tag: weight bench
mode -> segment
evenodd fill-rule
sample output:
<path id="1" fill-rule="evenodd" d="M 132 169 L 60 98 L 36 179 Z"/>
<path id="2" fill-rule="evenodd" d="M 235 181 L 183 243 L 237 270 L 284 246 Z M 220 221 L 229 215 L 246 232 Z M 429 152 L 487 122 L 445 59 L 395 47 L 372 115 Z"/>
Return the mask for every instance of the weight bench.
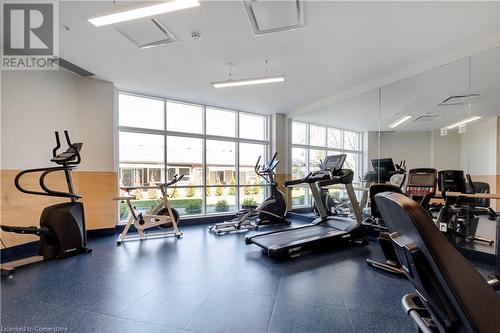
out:
<path id="1" fill-rule="evenodd" d="M 437 228 L 428 212 L 414 201 L 401 194 L 395 193 L 379 193 L 375 198 L 378 207 L 389 230 L 392 242 L 399 260 L 410 281 L 416 289 L 416 293 L 405 295 L 402 300 L 403 307 L 415 322 L 421 332 L 470 332 L 493 333 L 500 332 L 500 296 L 496 292 L 500 287 L 498 280 L 486 281 L 477 271 L 455 248 Z"/>

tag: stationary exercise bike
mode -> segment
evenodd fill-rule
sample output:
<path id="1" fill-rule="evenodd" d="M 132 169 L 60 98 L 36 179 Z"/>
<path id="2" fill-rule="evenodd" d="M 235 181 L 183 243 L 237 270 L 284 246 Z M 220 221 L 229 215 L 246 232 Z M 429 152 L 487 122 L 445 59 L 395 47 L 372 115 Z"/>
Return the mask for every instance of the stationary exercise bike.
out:
<path id="1" fill-rule="evenodd" d="M 283 224 L 291 224 L 285 218 L 287 211 L 287 203 L 285 195 L 278 187 L 275 170 L 279 163 L 277 159 L 277 154 L 276 152 L 270 162 L 260 166 L 261 157 L 260 155 L 254 168 L 256 174 L 265 180 L 270 187 L 271 191 L 271 195 L 267 198 L 259 205 L 244 205 L 236 218 L 230 221 L 219 223 L 209 227 L 209 231 L 216 233 L 218 236 L 232 232 L 255 230 L 264 225 Z"/>
<path id="2" fill-rule="evenodd" d="M 83 203 L 78 201 L 81 197 L 75 191 L 72 176 L 72 171 L 81 161 L 80 151 L 83 143 L 72 143 L 67 131 L 63 131 L 68 145 L 67 150 L 59 154 L 57 152 L 61 146 L 58 132 L 55 132 L 56 146 L 52 151 L 53 155 L 51 161 L 60 166 L 24 170 L 17 175 L 14 182 L 17 189 L 22 192 L 28 194 L 65 198 L 70 199 L 70 202 L 57 204 L 44 208 L 40 218 L 40 227 L 31 226 L 27 227 L 0 225 L 2 231 L 22 234 L 30 234 L 39 236 L 38 249 L 38 255 L 8 262 L 1 264 L 1 277 L 11 277 L 14 273 L 16 268 L 41 261 L 58 258 L 63 258 L 84 253 L 91 253 L 92 250 L 86 247 L 87 242 Z M 68 192 L 57 191 L 49 189 L 45 183 L 46 175 L 60 171 L 64 171 Z M 23 188 L 20 184 L 20 180 L 25 174 L 40 173 L 39 184 L 42 191 L 34 191 Z"/>
<path id="3" fill-rule="evenodd" d="M 178 226 L 180 218 L 178 211 L 170 206 L 168 198 L 169 196 L 167 192 L 168 188 L 183 179 L 184 175 L 178 175 L 176 174 L 170 182 L 164 183 L 160 183 L 158 187 L 162 195 L 160 202 L 146 213 L 137 213 L 130 200 L 135 200 L 136 196 L 130 195 L 116 198 L 114 199 L 126 203 L 129 209 L 131 215 L 123 231 L 119 236 L 117 240 L 117 246 L 127 240 L 135 240 L 165 237 L 172 237 L 180 238 L 182 235 Z M 157 188 L 155 187 L 122 187 L 121 189 L 127 192 L 134 190 L 148 188 Z M 137 235 L 127 235 L 133 225 L 137 231 Z M 146 230 L 151 228 L 160 229 L 160 231 L 149 233 Z"/>

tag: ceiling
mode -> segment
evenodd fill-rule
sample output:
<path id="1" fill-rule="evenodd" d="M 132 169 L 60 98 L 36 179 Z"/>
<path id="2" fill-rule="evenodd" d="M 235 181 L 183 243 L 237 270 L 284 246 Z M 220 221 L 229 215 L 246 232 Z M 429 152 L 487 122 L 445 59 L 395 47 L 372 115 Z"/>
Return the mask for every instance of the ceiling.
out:
<path id="1" fill-rule="evenodd" d="M 266 114 L 289 113 L 329 96 L 336 95 L 365 83 L 440 56 L 453 50 L 498 33 L 498 2 L 325 2 L 315 1 L 305 3 L 305 28 L 259 36 L 255 36 L 242 1 L 202 2 L 200 7 L 161 15 L 157 17 L 179 41 L 158 47 L 141 50 L 112 26 L 96 28 L 85 19 L 131 7 L 137 7 L 138 3 L 105 1 L 93 2 L 60 2 L 60 25 L 70 27 L 60 31 L 60 53 L 62 57 L 96 74 L 97 78 L 113 82 L 119 89 L 222 107 Z M 233 63 L 233 79 L 265 75 L 265 59 L 269 59 L 269 75 L 286 75 L 286 83 L 221 89 L 214 89 L 209 83 L 227 79 L 226 63 Z M 199 32 L 203 37 L 197 41 L 190 37 L 193 31 Z"/>
<path id="2" fill-rule="evenodd" d="M 340 101 L 335 103 L 327 104 L 314 111 L 303 113 L 292 117 L 296 120 L 361 131 L 393 130 L 387 126 L 405 115 L 412 115 L 411 119 L 393 129 L 399 131 L 413 131 L 438 130 L 446 126 L 469 117 L 479 115 L 485 118 L 492 116 L 500 115 L 500 83 L 499 79 L 500 71 L 498 64 L 500 60 L 500 48 L 495 48 L 476 55 L 407 78 L 380 88 L 380 112 L 379 108 L 379 90 L 375 89 Z M 450 96 L 466 95 L 470 92 L 481 95 L 471 100 L 470 109 L 468 104 L 443 106 L 438 104 Z M 424 115 L 437 116 L 431 121 L 415 120 Z M 469 88 L 469 59 L 470 63 L 470 91 Z"/>

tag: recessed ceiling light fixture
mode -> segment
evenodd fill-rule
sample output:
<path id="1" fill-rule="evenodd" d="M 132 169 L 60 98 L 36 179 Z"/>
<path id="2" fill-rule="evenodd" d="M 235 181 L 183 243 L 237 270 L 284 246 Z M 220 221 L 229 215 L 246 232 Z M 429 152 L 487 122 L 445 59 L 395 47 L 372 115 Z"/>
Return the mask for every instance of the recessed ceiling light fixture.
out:
<path id="1" fill-rule="evenodd" d="M 409 115 L 405 115 L 389 125 L 389 128 L 394 128 L 400 125 L 408 120 L 413 116 Z"/>
<path id="2" fill-rule="evenodd" d="M 468 123 L 482 118 L 482 116 L 472 116 L 474 117 L 467 118 L 460 121 L 452 124 L 448 126 L 445 127 L 448 129 L 452 129 Z"/>
<path id="3" fill-rule="evenodd" d="M 278 76 L 276 77 L 265 77 L 253 78 L 234 80 L 230 79 L 225 81 L 213 82 L 211 83 L 214 88 L 220 88 L 231 87 L 251 85 L 263 84 L 274 83 L 285 82 L 285 76 Z"/>
<path id="4" fill-rule="evenodd" d="M 174 0 L 158 4 L 120 12 L 103 16 L 88 19 L 88 21 L 97 27 L 128 21 L 148 17 L 166 13 L 200 6 L 199 0 Z"/>

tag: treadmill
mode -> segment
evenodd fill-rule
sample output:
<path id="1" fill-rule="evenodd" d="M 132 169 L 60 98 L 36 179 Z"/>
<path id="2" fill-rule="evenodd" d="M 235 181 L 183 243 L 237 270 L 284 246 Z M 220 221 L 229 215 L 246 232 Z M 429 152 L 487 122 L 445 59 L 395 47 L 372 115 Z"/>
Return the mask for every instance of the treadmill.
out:
<path id="1" fill-rule="evenodd" d="M 282 230 L 260 233 L 246 236 L 245 240 L 246 244 L 254 244 L 262 248 L 269 257 L 278 260 L 284 260 L 298 257 L 303 253 L 323 249 L 335 244 L 347 243 L 364 236 L 361 211 L 352 185 L 354 174 L 352 170 L 342 168 L 347 154 L 326 156 L 319 171 L 310 173 L 304 178 L 285 182 L 286 188 L 304 184 L 308 184 L 320 216 L 310 224 Z M 319 190 L 337 184 L 344 184 L 353 209 L 355 219 L 345 217 L 329 216 L 326 210 Z"/>

